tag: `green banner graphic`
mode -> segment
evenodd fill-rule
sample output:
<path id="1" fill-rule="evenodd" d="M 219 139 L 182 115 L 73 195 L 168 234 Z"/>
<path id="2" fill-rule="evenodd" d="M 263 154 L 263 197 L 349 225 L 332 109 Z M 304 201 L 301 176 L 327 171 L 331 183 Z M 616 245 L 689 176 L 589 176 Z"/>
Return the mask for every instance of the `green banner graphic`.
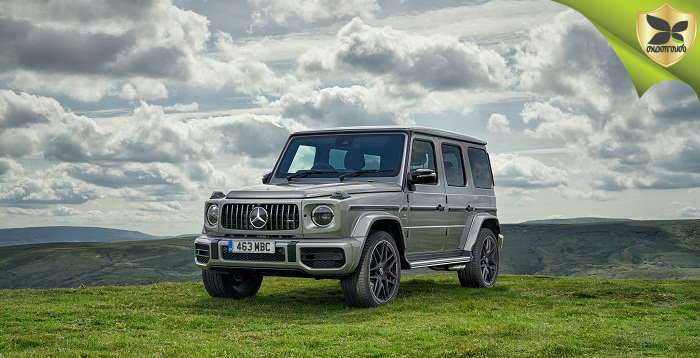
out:
<path id="1" fill-rule="evenodd" d="M 602 34 L 606 38 L 621 60 L 631 78 L 640 97 L 651 87 L 658 82 L 669 80 L 677 80 L 687 83 L 698 95 L 700 87 L 700 48 L 700 44 L 695 44 L 697 33 L 697 15 L 700 15 L 700 1 L 678 0 L 553 0 L 576 10 L 585 16 Z"/>

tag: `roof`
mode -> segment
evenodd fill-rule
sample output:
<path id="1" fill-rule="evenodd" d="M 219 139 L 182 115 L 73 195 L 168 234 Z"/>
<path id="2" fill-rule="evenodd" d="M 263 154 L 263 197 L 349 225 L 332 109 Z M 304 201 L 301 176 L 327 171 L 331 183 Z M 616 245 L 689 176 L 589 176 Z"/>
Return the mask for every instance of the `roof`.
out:
<path id="1" fill-rule="evenodd" d="M 482 145 L 486 145 L 487 143 L 480 139 L 455 132 L 432 128 L 416 126 L 389 125 L 387 126 L 366 126 L 342 127 L 319 129 L 299 131 L 292 134 L 294 135 L 305 134 L 323 134 L 341 132 L 369 132 L 392 131 L 400 131 L 412 133 L 417 133 L 469 142 Z"/>

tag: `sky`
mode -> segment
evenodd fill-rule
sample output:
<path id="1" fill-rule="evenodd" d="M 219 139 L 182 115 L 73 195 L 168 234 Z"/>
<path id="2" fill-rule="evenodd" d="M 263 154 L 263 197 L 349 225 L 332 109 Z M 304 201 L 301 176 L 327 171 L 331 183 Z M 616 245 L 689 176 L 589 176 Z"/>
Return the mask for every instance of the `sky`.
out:
<path id="1" fill-rule="evenodd" d="M 489 142 L 501 222 L 513 223 L 534 219 L 591 216 L 643 219 L 700 218 L 700 101 L 688 85 L 674 81 L 660 82 L 639 98 L 620 60 L 599 32 L 579 13 L 549 0 L 437 1 L 359 0 L 331 1 L 309 0 L 153 0 L 131 1 L 89 0 L 4 0 L 0 2 L 0 227 L 63 225 L 112 227 L 160 235 L 196 233 L 202 228 L 204 202 L 214 190 L 226 191 L 258 183 L 262 174 L 271 169 L 289 133 L 305 129 L 341 126 L 398 124 L 427 126 L 468 134 Z"/>

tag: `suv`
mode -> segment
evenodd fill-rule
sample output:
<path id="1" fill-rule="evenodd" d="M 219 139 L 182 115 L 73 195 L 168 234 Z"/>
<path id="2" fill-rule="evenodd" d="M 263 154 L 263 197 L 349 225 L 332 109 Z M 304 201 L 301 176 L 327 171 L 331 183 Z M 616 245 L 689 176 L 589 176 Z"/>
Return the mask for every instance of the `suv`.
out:
<path id="1" fill-rule="evenodd" d="M 377 306 L 396 298 L 402 270 L 426 267 L 442 271 L 456 271 L 463 287 L 492 287 L 496 281 L 503 238 L 496 214 L 496 205 L 491 168 L 484 141 L 461 134 L 428 128 L 391 127 L 357 127 L 297 132 L 290 136 L 272 172 L 263 176 L 262 184 L 228 192 L 214 192 L 205 204 L 203 234 L 195 240 L 195 262 L 201 268 L 205 289 L 213 297 L 243 298 L 255 296 L 264 276 L 287 276 L 340 279 L 345 300 L 349 305 L 362 307 Z"/>

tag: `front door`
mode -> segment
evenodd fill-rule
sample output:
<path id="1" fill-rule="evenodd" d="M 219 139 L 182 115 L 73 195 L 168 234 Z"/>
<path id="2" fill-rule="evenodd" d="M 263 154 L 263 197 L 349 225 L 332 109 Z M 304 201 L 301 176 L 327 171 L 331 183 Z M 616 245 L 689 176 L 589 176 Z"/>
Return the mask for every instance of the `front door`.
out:
<path id="1" fill-rule="evenodd" d="M 430 184 L 415 184 L 415 190 L 408 192 L 408 211 L 409 217 L 407 229 L 406 249 L 407 253 L 420 253 L 433 252 L 445 250 L 448 246 L 445 223 L 446 206 L 445 189 L 442 178 L 443 174 L 438 169 L 438 164 L 437 146 L 435 141 L 429 137 L 415 136 L 412 142 L 409 173 L 416 169 L 431 169 L 437 173 L 437 182 Z"/>

